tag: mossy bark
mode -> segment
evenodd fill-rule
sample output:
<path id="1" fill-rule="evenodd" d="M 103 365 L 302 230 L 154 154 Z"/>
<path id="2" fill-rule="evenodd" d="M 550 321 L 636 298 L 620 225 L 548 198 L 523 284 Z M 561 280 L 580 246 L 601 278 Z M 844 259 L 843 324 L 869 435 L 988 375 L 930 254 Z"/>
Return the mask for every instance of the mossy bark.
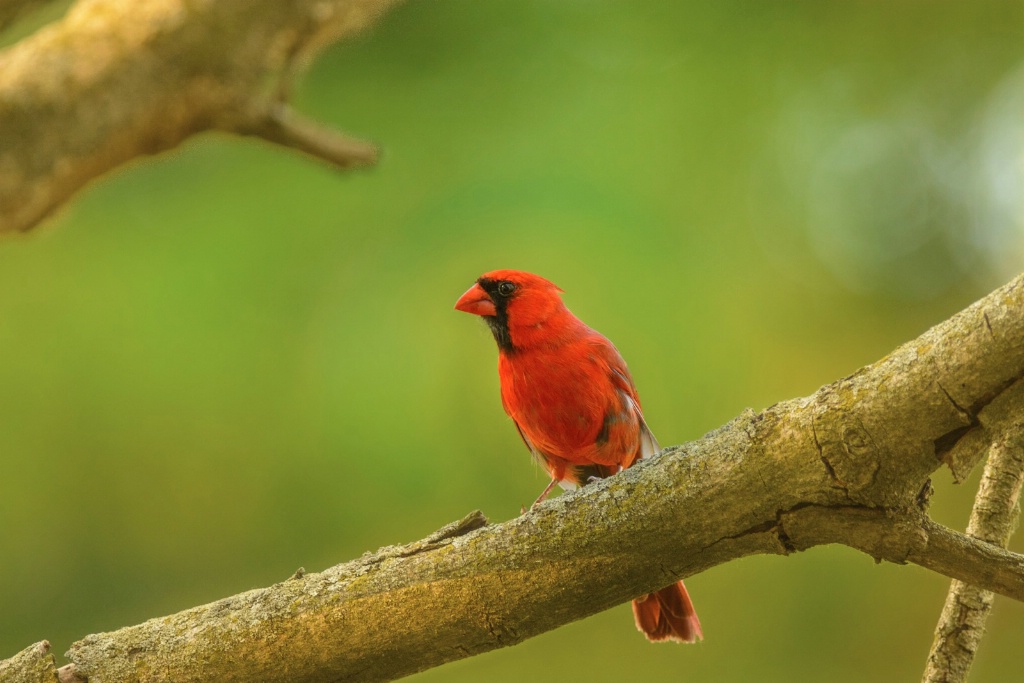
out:
<path id="1" fill-rule="evenodd" d="M 42 641 L 27 648 L 11 658 L 0 662 L 0 683 L 59 683 L 58 673 L 53 656 L 50 652 L 50 644 L 46 641 Z"/>

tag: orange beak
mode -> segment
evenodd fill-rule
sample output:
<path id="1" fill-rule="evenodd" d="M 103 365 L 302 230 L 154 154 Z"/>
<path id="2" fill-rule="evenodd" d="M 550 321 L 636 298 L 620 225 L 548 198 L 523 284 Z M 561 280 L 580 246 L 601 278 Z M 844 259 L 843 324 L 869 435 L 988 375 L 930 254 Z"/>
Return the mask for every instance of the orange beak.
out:
<path id="1" fill-rule="evenodd" d="M 459 298 L 454 307 L 457 310 L 480 316 L 497 316 L 496 308 L 490 297 L 480 285 L 476 283 Z"/>

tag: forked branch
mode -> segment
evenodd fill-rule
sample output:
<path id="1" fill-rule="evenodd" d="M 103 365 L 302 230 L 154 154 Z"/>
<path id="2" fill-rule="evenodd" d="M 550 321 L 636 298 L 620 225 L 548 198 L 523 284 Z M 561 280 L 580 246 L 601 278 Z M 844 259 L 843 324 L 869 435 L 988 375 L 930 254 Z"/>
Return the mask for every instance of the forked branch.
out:
<path id="1" fill-rule="evenodd" d="M 968 537 L 1003 549 L 1007 544 L 1020 514 L 1020 498 L 1024 481 L 1024 414 L 1012 411 L 1001 415 L 995 414 L 986 429 L 991 442 L 988 451 L 988 458 L 967 530 Z M 985 624 L 994 602 L 993 586 L 974 583 L 969 575 L 952 582 L 938 625 L 923 679 L 924 683 L 958 683 L 965 681 L 985 630 Z M 1017 588 L 1024 593 L 1024 583 L 1017 579 Z"/>

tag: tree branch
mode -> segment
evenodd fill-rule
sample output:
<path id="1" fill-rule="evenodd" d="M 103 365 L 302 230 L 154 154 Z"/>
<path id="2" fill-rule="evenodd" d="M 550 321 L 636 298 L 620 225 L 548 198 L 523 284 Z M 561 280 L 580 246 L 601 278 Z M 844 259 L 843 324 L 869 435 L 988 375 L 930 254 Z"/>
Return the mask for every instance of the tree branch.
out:
<path id="1" fill-rule="evenodd" d="M 343 169 L 375 164 L 378 157 L 378 150 L 373 144 L 348 136 L 307 119 L 283 103 L 270 109 L 265 117 L 255 121 L 248 127 L 240 127 L 237 132 L 262 138 L 267 141 L 297 150 Z"/>
<path id="2" fill-rule="evenodd" d="M 991 413 L 1024 416 L 1024 276 L 1020 277 L 878 362 L 805 398 L 780 403 L 759 413 L 749 411 L 697 441 L 672 448 L 617 475 L 558 498 L 508 522 L 488 527 L 479 512 L 413 545 L 388 547 L 317 574 L 298 573 L 288 581 L 113 632 L 88 636 L 72 645 L 63 675 L 85 677 L 91 682 L 309 681 L 336 680 L 384 681 L 517 642 L 730 560 L 757 553 L 787 554 L 825 543 L 844 543 L 883 561 L 914 563 L 1024 601 L 1024 557 L 937 525 L 924 515 L 930 475 L 946 461 L 967 462 L 972 432 L 985 430 Z"/>
<path id="3" fill-rule="evenodd" d="M 0 661 L 0 681 L 7 683 L 58 683 L 59 679 L 53 655 L 49 653 L 51 647 L 49 641 L 42 641 L 28 647 L 10 659 Z"/>
<path id="4" fill-rule="evenodd" d="M 876 559 L 900 564 L 913 563 L 952 578 L 974 582 L 1002 595 L 1024 602 L 1024 556 L 976 539 L 938 524 L 920 512 L 912 509 L 902 512 L 879 508 L 853 507 L 836 507 L 824 508 L 812 506 L 780 514 L 780 527 L 794 550 L 801 551 L 814 546 L 835 543 L 847 545 L 866 553 Z"/>
<path id="5" fill-rule="evenodd" d="M 115 0 L 78 0 L 63 18 L 0 53 L 0 227 L 0 232 L 30 229 L 91 180 L 135 158 L 173 148 L 196 133 L 212 130 L 255 136 L 316 156 L 344 170 L 376 161 L 374 147 L 300 118 L 285 107 L 293 80 L 321 48 L 372 23 L 398 0 L 299 0 L 255 6 L 243 0 L 148 0 L 144 4 Z"/>
<path id="6" fill-rule="evenodd" d="M 1020 498 L 1024 477 L 1024 417 L 1019 412 L 999 416 L 995 424 L 987 429 L 994 437 L 967 531 L 968 538 L 991 544 L 989 548 L 1003 548 L 1007 545 L 1020 511 Z M 975 654 L 985 631 L 985 624 L 994 602 L 993 592 L 969 583 L 971 576 L 952 582 L 936 631 L 923 679 L 924 683 L 958 683 L 966 680 Z M 1024 593 L 1024 583 L 1018 580 L 1018 589 Z"/>

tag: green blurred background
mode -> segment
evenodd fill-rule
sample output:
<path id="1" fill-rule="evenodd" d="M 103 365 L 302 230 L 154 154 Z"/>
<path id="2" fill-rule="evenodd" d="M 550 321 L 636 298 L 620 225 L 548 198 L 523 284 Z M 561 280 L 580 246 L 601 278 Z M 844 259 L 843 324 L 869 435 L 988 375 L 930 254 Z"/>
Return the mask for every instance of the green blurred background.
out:
<path id="1" fill-rule="evenodd" d="M 1024 269 L 1024 5 L 1018 2 L 575 2 L 439 0 L 402 5 L 366 36 L 327 51 L 298 89 L 299 109 L 385 146 L 380 166 L 346 176 L 305 158 L 252 141 L 207 135 L 170 154 L 137 163 L 90 187 L 44 228 L 0 244 L 0 658 L 45 637 L 62 653 L 73 640 L 282 580 L 301 565 L 313 572 L 386 544 L 414 540 L 478 507 L 494 521 L 512 517 L 546 484 L 499 406 L 493 341 L 478 320 L 451 310 L 455 300 L 482 271 L 507 266 L 539 272 L 564 287 L 570 308 L 614 340 L 630 363 L 655 432 L 664 445 L 693 439 L 749 408 L 803 395 L 888 353 Z M 880 565 L 850 549 L 829 546 L 788 558 L 755 556 L 688 579 L 708 640 L 696 647 L 651 646 L 635 631 L 627 605 L 518 645 L 417 675 L 415 681 L 750 680 L 904 681 L 919 678 L 948 581 L 921 568 Z M 974 681 L 1009 680 L 1018 677 L 1024 606 L 999 599 L 977 662 Z M 963 528 L 977 479 L 958 487 L 944 471 L 936 477 L 935 517 Z"/>

